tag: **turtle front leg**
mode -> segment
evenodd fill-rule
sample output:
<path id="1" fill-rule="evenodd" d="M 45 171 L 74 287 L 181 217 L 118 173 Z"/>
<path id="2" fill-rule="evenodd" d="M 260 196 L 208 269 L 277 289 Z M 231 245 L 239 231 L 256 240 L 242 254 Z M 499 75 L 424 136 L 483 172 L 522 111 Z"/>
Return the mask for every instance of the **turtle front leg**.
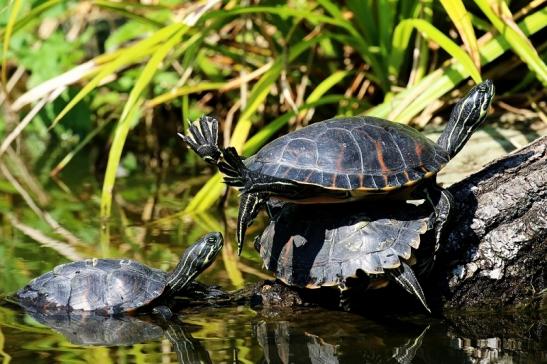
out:
<path id="1" fill-rule="evenodd" d="M 173 315 L 172 311 L 168 305 L 158 305 L 152 309 L 152 313 L 156 315 L 160 318 L 165 321 L 169 321 L 173 316 Z"/>
<path id="2" fill-rule="evenodd" d="M 238 215 L 237 230 L 236 234 L 237 238 L 238 250 L 238 255 L 240 255 L 243 247 L 243 244 L 247 227 L 250 226 L 260 210 L 263 206 L 267 199 L 267 195 L 263 193 L 242 193 L 240 197 L 240 202 Z"/>
<path id="3" fill-rule="evenodd" d="M 435 252 L 438 250 L 443 234 L 451 216 L 454 199 L 451 193 L 437 185 L 436 183 L 433 183 L 425 189 L 425 198 L 432 206 L 434 210 L 430 223 L 435 230 Z"/>

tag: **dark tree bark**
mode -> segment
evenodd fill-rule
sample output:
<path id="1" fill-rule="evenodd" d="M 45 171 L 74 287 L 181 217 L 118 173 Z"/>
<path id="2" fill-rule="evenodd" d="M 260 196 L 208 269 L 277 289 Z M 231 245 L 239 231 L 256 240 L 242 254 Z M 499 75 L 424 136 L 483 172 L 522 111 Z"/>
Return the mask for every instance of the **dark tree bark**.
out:
<path id="1" fill-rule="evenodd" d="M 511 305 L 515 306 L 532 304 L 546 307 L 547 247 L 547 137 L 543 137 L 525 147 L 493 162 L 478 172 L 450 187 L 450 191 L 454 195 L 458 213 L 446 235 L 447 242 L 442 246 L 434 276 L 439 295 L 445 308 L 492 308 Z"/>

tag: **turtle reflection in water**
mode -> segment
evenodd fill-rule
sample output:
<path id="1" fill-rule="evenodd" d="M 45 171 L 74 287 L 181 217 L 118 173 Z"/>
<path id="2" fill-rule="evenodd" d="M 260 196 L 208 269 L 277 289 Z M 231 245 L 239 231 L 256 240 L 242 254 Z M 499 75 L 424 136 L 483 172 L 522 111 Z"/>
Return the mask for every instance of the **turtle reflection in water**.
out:
<path id="1" fill-rule="evenodd" d="M 223 245 L 223 236 L 219 233 L 209 233 L 186 249 L 174 271 L 170 273 L 149 267 L 131 260 L 107 259 L 92 259 L 63 264 L 35 279 L 16 293 L 17 302 L 29 311 L 53 312 L 58 311 L 90 311 L 108 315 L 147 310 L 153 310 L 164 315 L 171 315 L 170 310 L 167 306 L 175 295 L 183 293 L 200 273 L 212 264 Z"/>
<path id="2" fill-rule="evenodd" d="M 306 327 L 302 320 L 259 321 L 253 325 L 254 334 L 264 353 L 263 363 L 308 363 L 312 364 L 327 363 L 331 364 L 344 363 L 390 363 L 411 364 L 421 346 L 429 326 L 419 328 L 414 326 L 411 331 L 408 325 L 403 325 L 386 332 L 386 327 L 378 326 L 367 327 L 366 331 L 351 332 L 345 330 L 356 326 L 350 324 L 342 325 L 336 323 L 331 326 L 332 319 L 325 319 L 322 329 L 316 325 L 312 327 Z"/>
<path id="3" fill-rule="evenodd" d="M 454 107 L 444 131 L 435 143 L 413 128 L 386 120 L 369 116 L 341 117 L 315 123 L 277 138 L 260 149 L 255 155 L 243 160 L 232 146 L 225 149 L 218 146 L 218 121 L 210 117 L 202 117 L 197 125 L 192 125 L 187 136 L 179 134 L 185 143 L 207 162 L 217 166 L 223 174 L 226 183 L 239 189 L 241 193 L 237 230 L 238 251 L 241 251 L 247 228 L 267 201 L 273 198 L 300 204 L 321 204 L 346 202 L 359 199 L 372 200 L 394 199 L 401 200 L 426 198 L 433 208 L 436 245 L 440 243 L 442 231 L 452 212 L 452 198 L 449 192 L 437 185 L 435 178 L 438 171 L 457 154 L 473 133 L 484 121 L 494 94 L 494 85 L 489 79 L 472 88 Z"/>
<path id="4" fill-rule="evenodd" d="M 350 286 L 350 282 L 369 288 L 379 288 L 385 286 L 387 278 L 395 281 L 408 292 L 416 297 L 428 311 L 430 311 L 420 285 L 410 265 L 416 262 L 413 252 L 420 247 L 420 235 L 427 231 L 429 219 L 420 207 L 404 203 L 383 208 L 368 209 L 356 203 L 340 205 L 334 205 L 329 209 L 320 209 L 311 205 L 297 205 L 288 203 L 279 207 L 269 206 L 273 218 L 262 234 L 255 239 L 255 246 L 263 260 L 266 268 L 274 273 L 277 278 L 288 285 L 306 288 L 316 288 L 328 286 L 339 286 L 343 291 Z M 433 248 L 422 247 L 420 253 L 432 255 Z"/>
<path id="5" fill-rule="evenodd" d="M 183 323 L 176 319 L 167 320 L 160 320 L 155 323 L 131 316 L 107 316 L 85 311 L 73 312 L 59 311 L 55 312 L 33 311 L 27 311 L 33 318 L 40 323 L 49 327 L 65 336 L 72 344 L 90 346 L 126 346 L 158 340 L 164 336 L 170 341 L 179 363 L 212 363 L 208 353 L 202 345 L 199 340 L 193 338 L 186 330 Z"/>

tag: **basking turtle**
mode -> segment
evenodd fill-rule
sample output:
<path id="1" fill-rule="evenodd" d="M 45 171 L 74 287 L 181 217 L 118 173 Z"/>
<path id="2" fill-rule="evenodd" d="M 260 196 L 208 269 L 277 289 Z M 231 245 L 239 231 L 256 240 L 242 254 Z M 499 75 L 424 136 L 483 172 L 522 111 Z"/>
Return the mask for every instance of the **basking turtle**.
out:
<path id="1" fill-rule="evenodd" d="M 183 291 L 201 272 L 211 265 L 223 245 L 223 237 L 219 232 L 207 234 L 186 249 L 174 271 L 170 273 L 149 267 L 132 260 L 122 259 L 90 259 L 60 265 L 32 281 L 15 294 L 19 304 L 27 309 L 35 311 L 92 311 L 109 315 L 149 308 L 158 308 L 161 313 L 169 314 L 164 304 L 169 299 Z"/>
<path id="2" fill-rule="evenodd" d="M 285 135 L 267 144 L 254 155 L 243 161 L 234 148 L 221 149 L 217 145 L 218 121 L 210 117 L 200 117 L 199 126 L 190 126 L 190 136 L 178 135 L 204 160 L 217 166 L 224 175 L 226 183 L 241 190 L 237 235 L 238 246 L 241 251 L 246 229 L 270 197 L 302 204 L 342 202 L 364 198 L 428 199 L 434 209 L 434 220 L 437 245 L 440 240 L 442 229 L 450 215 L 452 197 L 448 192 L 437 185 L 435 175 L 463 146 L 472 134 L 483 122 L 494 94 L 493 82 L 487 80 L 472 88 L 467 95 L 456 104 L 450 116 L 447 126 L 436 143 L 410 127 L 378 118 L 365 116 L 335 118 L 313 124 Z"/>
<path id="3" fill-rule="evenodd" d="M 394 280 L 408 292 L 418 298 L 425 308 L 430 311 L 420 285 L 409 264 L 416 262 L 414 251 L 420 247 L 420 235 L 427 231 L 429 218 L 419 207 L 407 204 L 399 204 L 385 208 L 367 208 L 355 203 L 333 206 L 329 209 L 318 209 L 312 205 L 300 205 L 287 203 L 280 208 L 274 209 L 270 206 L 273 215 L 269 224 L 261 235 L 256 238 L 255 245 L 263 260 L 265 268 L 273 272 L 278 279 L 289 285 L 305 288 L 318 288 L 328 286 L 337 286 L 343 289 L 349 288 L 348 279 L 364 280 L 367 288 L 379 288 L 385 286 L 386 278 Z"/>

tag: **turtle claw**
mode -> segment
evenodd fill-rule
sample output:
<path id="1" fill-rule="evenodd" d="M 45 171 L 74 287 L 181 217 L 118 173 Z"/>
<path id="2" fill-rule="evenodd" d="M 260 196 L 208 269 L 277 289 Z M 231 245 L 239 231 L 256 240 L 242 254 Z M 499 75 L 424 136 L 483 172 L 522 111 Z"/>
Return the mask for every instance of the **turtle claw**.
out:
<path id="1" fill-rule="evenodd" d="M 198 122 L 191 125 L 188 130 L 189 134 L 185 135 L 178 133 L 182 140 L 186 144 L 197 154 L 204 160 L 209 163 L 214 165 L 218 165 L 222 158 L 222 150 L 217 146 L 218 138 L 218 121 L 214 118 L 206 116 L 203 116 L 199 118 Z"/>

